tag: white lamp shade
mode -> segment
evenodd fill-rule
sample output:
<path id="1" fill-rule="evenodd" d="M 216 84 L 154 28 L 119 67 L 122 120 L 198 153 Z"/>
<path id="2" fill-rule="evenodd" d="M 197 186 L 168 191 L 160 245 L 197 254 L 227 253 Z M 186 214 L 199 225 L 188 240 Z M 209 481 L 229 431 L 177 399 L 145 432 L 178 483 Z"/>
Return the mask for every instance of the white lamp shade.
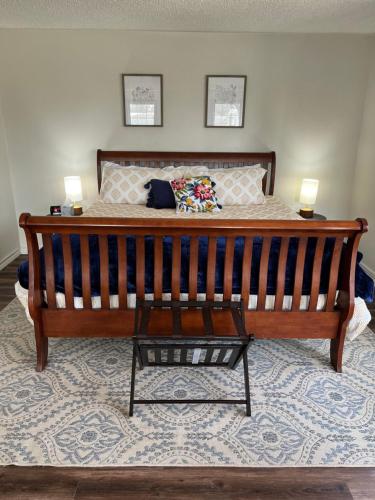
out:
<path id="1" fill-rule="evenodd" d="M 66 197 L 69 199 L 74 202 L 80 201 L 83 199 L 82 194 L 82 189 L 81 180 L 80 176 L 68 176 L 64 178 L 65 189 Z"/>
<path id="2" fill-rule="evenodd" d="M 315 179 L 303 179 L 301 188 L 300 197 L 300 203 L 303 204 L 310 205 L 314 205 L 316 201 L 319 183 L 319 180 Z"/>

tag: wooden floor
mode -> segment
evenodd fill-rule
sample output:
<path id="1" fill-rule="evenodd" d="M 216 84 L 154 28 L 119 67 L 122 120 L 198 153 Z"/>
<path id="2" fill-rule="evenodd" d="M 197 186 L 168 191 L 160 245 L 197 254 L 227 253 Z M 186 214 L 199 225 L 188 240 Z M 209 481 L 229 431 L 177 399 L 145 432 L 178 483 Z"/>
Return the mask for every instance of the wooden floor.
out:
<path id="1" fill-rule="evenodd" d="M 2 270 L 0 272 L 0 311 L 10 302 L 15 298 L 15 294 L 14 285 L 17 280 L 17 269 L 21 262 L 25 260 L 26 256 L 25 255 L 21 255 L 15 259 L 15 260 Z"/>
<path id="2" fill-rule="evenodd" d="M 106 469 L 53 468 L 17 467 L 0 468 L 0 498 L 21 500 L 60 499 L 94 500 L 99 499 L 135 499 L 139 500 L 154 499 L 225 499 L 289 500 L 293 499 L 304 500 L 367 500 L 375 498 L 375 471 L 368 469 L 295 468 L 291 469 L 203 468 L 147 468 L 143 467 Z"/>
<path id="3" fill-rule="evenodd" d="M 153 467 L 95 468 L 21 467 L 0 467 L 0 499 L 13 500 L 58 500 L 135 499 L 139 500 L 148 499 L 228 499 L 285 500 L 289 499 L 314 500 L 375 500 L 375 468 L 224 468 L 215 468 L 199 467 L 191 468 Z M 25 257 L 19 257 L 0 273 L 0 310 L 15 297 L 14 286 L 18 265 Z M 375 314 L 375 306 L 371 310 Z"/>

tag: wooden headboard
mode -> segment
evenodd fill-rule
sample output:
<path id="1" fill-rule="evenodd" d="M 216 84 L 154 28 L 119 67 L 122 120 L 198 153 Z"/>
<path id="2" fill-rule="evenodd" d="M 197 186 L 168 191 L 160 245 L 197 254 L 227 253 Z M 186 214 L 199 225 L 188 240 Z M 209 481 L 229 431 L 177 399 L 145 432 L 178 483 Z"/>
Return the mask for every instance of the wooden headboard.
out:
<path id="1" fill-rule="evenodd" d="M 223 152 L 157 152 L 135 151 L 105 151 L 97 149 L 97 168 L 98 190 L 100 191 L 102 176 L 102 162 L 109 161 L 123 166 L 134 165 L 145 167 L 160 168 L 172 165 L 177 167 L 183 165 L 204 165 L 210 168 L 234 168 L 249 165 L 260 164 L 265 168 L 267 172 L 263 179 L 263 190 L 265 194 L 273 195 L 276 169 L 276 157 L 275 152 L 237 152 L 233 153 Z"/>

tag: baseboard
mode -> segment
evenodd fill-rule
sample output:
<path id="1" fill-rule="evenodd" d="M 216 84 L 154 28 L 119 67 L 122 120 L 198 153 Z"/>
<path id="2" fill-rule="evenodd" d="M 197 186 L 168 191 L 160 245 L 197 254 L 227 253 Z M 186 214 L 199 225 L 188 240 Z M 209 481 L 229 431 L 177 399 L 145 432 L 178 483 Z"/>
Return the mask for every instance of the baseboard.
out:
<path id="1" fill-rule="evenodd" d="M 375 281 L 375 271 L 371 268 L 362 262 L 361 261 L 360 265 L 367 274 Z"/>
<path id="2" fill-rule="evenodd" d="M 0 260 L 0 270 L 1 270 L 7 266 L 9 264 L 16 258 L 20 255 L 20 249 L 18 248 L 16 249 L 15 249 L 7 255 Z"/>

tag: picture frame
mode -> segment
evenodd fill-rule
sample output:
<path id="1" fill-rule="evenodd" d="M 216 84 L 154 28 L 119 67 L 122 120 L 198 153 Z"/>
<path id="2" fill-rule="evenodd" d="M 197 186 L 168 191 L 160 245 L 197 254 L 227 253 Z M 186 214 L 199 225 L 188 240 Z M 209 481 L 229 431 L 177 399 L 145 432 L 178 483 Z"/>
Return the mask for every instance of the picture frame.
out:
<path id="1" fill-rule="evenodd" d="M 122 74 L 123 104 L 123 108 L 124 126 L 135 126 L 158 127 L 163 126 L 163 75 L 159 74 Z"/>
<path id="2" fill-rule="evenodd" d="M 206 75 L 206 98 L 205 121 L 205 127 L 210 128 L 243 128 L 244 124 L 246 97 L 246 93 L 247 75 Z"/>

